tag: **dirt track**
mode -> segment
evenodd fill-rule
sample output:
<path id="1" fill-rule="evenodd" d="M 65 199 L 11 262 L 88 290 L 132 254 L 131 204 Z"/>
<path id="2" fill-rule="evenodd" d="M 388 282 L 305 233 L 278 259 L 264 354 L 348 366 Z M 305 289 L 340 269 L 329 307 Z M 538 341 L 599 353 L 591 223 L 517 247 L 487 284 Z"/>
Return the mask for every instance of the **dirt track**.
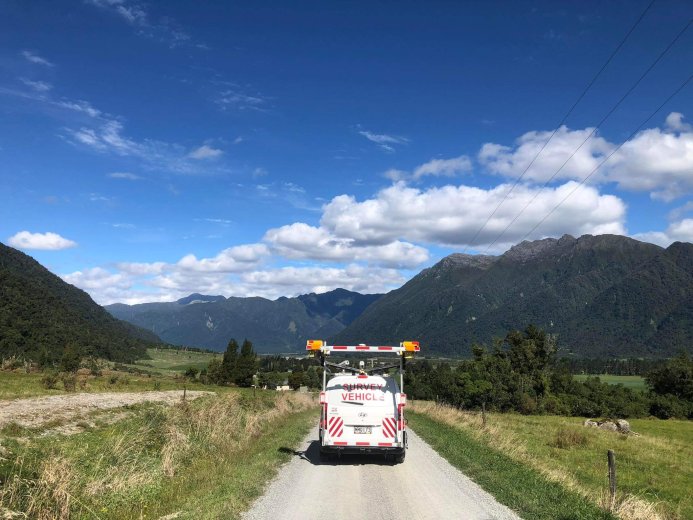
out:
<path id="1" fill-rule="evenodd" d="M 183 391 L 152 391 L 146 392 L 111 393 L 82 393 L 0 401 L 0 428 L 12 422 L 27 428 L 38 428 L 50 423 L 58 423 L 62 426 L 58 433 L 73 433 L 70 425 L 95 412 L 115 409 L 130 405 L 146 402 L 158 402 L 168 404 L 173 404 L 180 401 L 183 395 Z M 186 398 L 192 400 L 214 392 L 187 391 Z"/>
<path id="2" fill-rule="evenodd" d="M 344 456 L 340 462 L 321 462 L 319 458 L 316 427 L 309 435 L 293 460 L 281 469 L 279 475 L 265 493 L 243 517 L 246 520 L 276 518 L 301 520 L 345 518 L 392 519 L 432 519 L 451 518 L 501 520 L 519 520 L 518 516 L 497 501 L 439 455 L 409 429 L 409 449 L 404 463 L 397 465 L 386 464 L 379 456 Z"/>

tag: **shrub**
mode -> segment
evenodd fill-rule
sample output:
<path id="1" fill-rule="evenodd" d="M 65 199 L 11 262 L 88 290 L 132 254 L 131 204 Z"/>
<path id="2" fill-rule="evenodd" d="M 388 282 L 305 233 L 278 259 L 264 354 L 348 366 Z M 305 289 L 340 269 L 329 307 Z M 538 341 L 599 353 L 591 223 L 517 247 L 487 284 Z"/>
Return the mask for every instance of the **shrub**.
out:
<path id="1" fill-rule="evenodd" d="M 554 447 L 562 449 L 568 449 L 576 446 L 581 447 L 587 446 L 589 442 L 589 439 L 586 433 L 572 428 L 560 428 L 556 433 L 554 439 L 549 444 Z"/>
<path id="2" fill-rule="evenodd" d="M 654 395 L 650 407 L 650 414 L 661 419 L 680 418 L 686 418 L 690 412 L 688 403 L 671 394 L 665 395 Z"/>
<path id="3" fill-rule="evenodd" d="M 159 381 L 154 381 L 153 388 L 156 391 L 160 391 L 161 389 L 161 382 Z"/>
<path id="4" fill-rule="evenodd" d="M 47 372 L 41 377 L 41 382 L 42 386 L 46 389 L 56 389 L 59 378 L 58 374 L 54 372 Z"/>
<path id="5" fill-rule="evenodd" d="M 526 415 L 530 415 L 536 413 L 537 409 L 537 401 L 531 396 L 525 393 L 520 396 L 520 401 L 518 407 L 519 412 Z"/>
<path id="6" fill-rule="evenodd" d="M 64 388 L 66 392 L 72 392 L 76 391 L 77 379 L 75 375 L 66 373 L 62 375 L 61 380 Z"/>
<path id="7" fill-rule="evenodd" d="M 196 379 L 197 376 L 199 372 L 198 368 L 190 367 L 185 371 L 184 376 L 192 380 Z"/>

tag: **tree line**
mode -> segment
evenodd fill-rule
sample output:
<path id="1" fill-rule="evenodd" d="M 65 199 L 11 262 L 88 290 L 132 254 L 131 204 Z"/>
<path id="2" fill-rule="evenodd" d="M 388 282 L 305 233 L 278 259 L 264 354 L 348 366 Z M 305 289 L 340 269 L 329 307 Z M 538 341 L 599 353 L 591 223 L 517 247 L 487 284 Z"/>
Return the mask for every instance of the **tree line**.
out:
<path id="1" fill-rule="evenodd" d="M 532 325 L 521 331 L 513 331 L 491 348 L 481 345 L 473 346 L 473 359 L 461 361 L 454 369 L 449 363 L 433 363 L 427 360 L 411 363 L 405 375 L 405 390 L 411 398 L 443 402 L 463 409 L 478 409 L 484 406 L 489 410 L 530 414 L 549 414 L 596 417 L 641 417 L 652 415 L 662 418 L 693 418 L 693 360 L 685 353 L 648 372 L 646 379 L 649 391 L 643 392 L 602 382 L 597 378 L 589 378 L 585 381 L 577 381 L 564 364 L 557 361 L 557 347 L 555 337 Z"/>

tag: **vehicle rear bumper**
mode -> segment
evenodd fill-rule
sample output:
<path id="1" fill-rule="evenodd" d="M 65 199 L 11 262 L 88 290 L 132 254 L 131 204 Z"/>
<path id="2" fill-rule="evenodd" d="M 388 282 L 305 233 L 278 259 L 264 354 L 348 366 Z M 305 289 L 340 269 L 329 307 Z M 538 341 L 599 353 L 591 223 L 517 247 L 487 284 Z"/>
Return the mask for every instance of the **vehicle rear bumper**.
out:
<path id="1" fill-rule="evenodd" d="M 401 454 L 406 449 L 403 445 L 392 443 L 392 445 L 386 446 L 375 444 L 367 445 L 334 445 L 328 444 L 321 446 L 321 451 L 324 453 L 359 454 L 377 453 L 382 454 Z"/>

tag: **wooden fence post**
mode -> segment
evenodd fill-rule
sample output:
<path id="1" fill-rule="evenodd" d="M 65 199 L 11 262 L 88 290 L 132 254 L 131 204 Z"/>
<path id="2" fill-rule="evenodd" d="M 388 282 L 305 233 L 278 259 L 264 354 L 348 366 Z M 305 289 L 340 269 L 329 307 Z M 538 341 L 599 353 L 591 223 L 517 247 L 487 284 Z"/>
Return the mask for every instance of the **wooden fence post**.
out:
<path id="1" fill-rule="evenodd" d="M 607 454 L 608 464 L 609 483 L 610 499 L 610 510 L 613 511 L 615 506 L 616 496 L 617 483 L 616 474 L 616 469 L 615 454 L 613 450 L 608 450 Z"/>
<path id="2" fill-rule="evenodd" d="M 483 401 L 482 404 L 482 424 L 485 428 L 486 424 L 486 414 L 485 405 L 485 401 Z"/>
<path id="3" fill-rule="evenodd" d="M 186 385 L 184 385 L 183 400 L 184 401 L 186 401 L 186 393 L 187 389 Z"/>

